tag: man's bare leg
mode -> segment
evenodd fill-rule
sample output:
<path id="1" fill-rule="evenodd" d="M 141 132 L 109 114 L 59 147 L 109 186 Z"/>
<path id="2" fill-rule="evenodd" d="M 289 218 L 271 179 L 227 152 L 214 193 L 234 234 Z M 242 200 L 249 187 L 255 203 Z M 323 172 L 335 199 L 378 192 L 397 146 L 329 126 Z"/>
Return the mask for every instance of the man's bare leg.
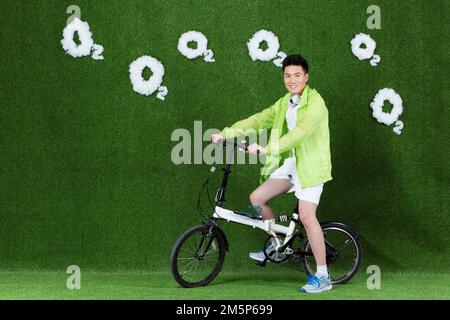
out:
<path id="1" fill-rule="evenodd" d="M 262 210 L 263 219 L 266 220 L 270 219 L 274 219 L 274 216 L 272 210 L 268 205 L 268 201 L 279 195 L 287 192 L 292 187 L 292 183 L 288 180 L 284 179 L 276 179 L 270 178 L 267 180 L 251 193 L 250 197 L 250 201 L 253 206 L 261 206 Z"/>
<path id="2" fill-rule="evenodd" d="M 272 210 L 268 205 L 268 201 L 273 198 L 279 195 L 287 192 L 292 187 L 292 183 L 288 180 L 284 179 L 276 179 L 270 178 L 259 186 L 250 196 L 250 200 L 253 206 L 260 206 L 262 209 L 262 215 L 264 220 L 274 219 L 274 216 Z M 263 251 L 258 252 L 254 252 L 249 254 L 250 258 L 258 262 L 263 262 L 266 258 L 266 257 Z"/>
<path id="3" fill-rule="evenodd" d="M 320 292 L 332 289 L 330 278 L 327 271 L 325 245 L 323 232 L 319 223 L 316 217 L 317 204 L 311 202 L 300 200 L 299 203 L 299 207 L 300 219 L 305 228 L 307 235 L 317 266 L 317 271 L 314 277 L 309 278 L 307 284 L 300 289 L 301 292 Z"/>
<path id="4" fill-rule="evenodd" d="M 317 266 L 321 266 L 326 265 L 326 261 L 325 246 L 323 232 L 319 223 L 316 216 L 317 205 L 314 203 L 302 200 L 299 200 L 299 207 L 300 219 L 305 228 L 310 245 L 316 261 Z"/>

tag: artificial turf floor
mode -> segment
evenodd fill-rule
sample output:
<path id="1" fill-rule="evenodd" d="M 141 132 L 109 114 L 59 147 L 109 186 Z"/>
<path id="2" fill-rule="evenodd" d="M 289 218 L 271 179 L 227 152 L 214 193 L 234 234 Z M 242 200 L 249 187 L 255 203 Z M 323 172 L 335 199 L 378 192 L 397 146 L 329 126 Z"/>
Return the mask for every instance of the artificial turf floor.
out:
<path id="1" fill-rule="evenodd" d="M 240 272 L 222 272 L 209 286 L 192 289 L 186 289 L 179 287 L 168 272 L 81 272 L 81 288 L 70 290 L 66 288 L 66 280 L 69 275 L 64 272 L 46 271 L 6 271 L 0 272 L 0 299 L 115 299 L 122 300 L 131 299 L 162 300 L 263 300 L 331 300 L 361 299 L 365 300 L 392 299 L 410 299 L 414 300 L 431 299 L 450 299 L 450 273 L 381 273 L 381 289 L 368 289 L 366 284 L 369 275 L 361 271 L 350 281 L 344 285 L 335 285 L 333 290 L 319 294 L 303 294 L 297 291 L 299 287 L 305 280 L 305 276 L 301 274 L 277 274 L 268 269 L 259 269 Z"/>

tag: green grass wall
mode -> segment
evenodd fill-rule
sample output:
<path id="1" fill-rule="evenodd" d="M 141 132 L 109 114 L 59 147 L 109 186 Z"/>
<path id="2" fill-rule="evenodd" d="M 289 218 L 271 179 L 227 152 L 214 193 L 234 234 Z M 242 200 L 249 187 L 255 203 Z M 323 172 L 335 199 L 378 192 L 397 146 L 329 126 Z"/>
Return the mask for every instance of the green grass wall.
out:
<path id="1" fill-rule="evenodd" d="M 257 30 L 268 29 L 277 35 L 283 52 L 303 54 L 310 62 L 310 85 L 320 92 L 328 107 L 334 180 L 326 184 L 318 211 L 319 220 L 341 220 L 355 227 L 363 235 L 364 265 L 377 264 L 384 270 L 423 270 L 448 271 L 450 234 L 449 157 L 450 52 L 449 48 L 450 2 L 446 0 L 414 1 L 219 1 L 20 1 L 5 0 L 0 3 L 1 64 L 0 151 L 0 269 L 64 269 L 73 263 L 90 270 L 168 270 L 170 251 L 177 237 L 187 228 L 201 222 L 195 210 L 198 192 L 209 169 L 209 165 L 176 165 L 171 162 L 172 132 L 179 127 L 194 133 L 194 121 L 202 121 L 203 129 L 222 128 L 262 110 L 285 94 L 281 70 L 269 62 L 251 62 L 246 43 Z M 95 61 L 88 57 L 76 59 L 66 54 L 60 44 L 67 17 L 66 8 L 73 3 L 81 8 L 81 19 L 88 22 L 95 42 L 104 46 L 104 61 Z M 163 83 L 170 89 L 165 101 L 139 95 L 132 90 L 128 69 L 131 62 L 142 55 L 151 55 L 163 63 L 166 71 Z M 248 251 L 260 248 L 265 237 L 262 232 L 236 225 L 222 224 L 231 244 L 224 268 L 234 269 L 249 266 Z M 404 113 L 400 117 L 405 126 L 400 136 L 372 117 L 370 103 L 379 89 L 391 87 L 403 98 Z M 258 184 L 260 165 L 238 165 L 233 168 L 227 196 L 226 208 L 247 208 L 249 194 Z M 215 54 L 216 63 L 185 59 L 177 50 L 179 36 L 190 29 L 205 33 Z M 375 39 L 381 63 L 372 68 L 367 61 L 360 61 L 351 53 L 350 40 L 361 31 Z M 366 29 L 367 7 L 373 3 L 381 8 L 381 30 Z M 288 213 L 295 204 L 295 197 L 289 193 L 271 203 L 277 213 Z M 220 172 L 216 171 L 210 187 L 212 194 L 218 185 Z"/>

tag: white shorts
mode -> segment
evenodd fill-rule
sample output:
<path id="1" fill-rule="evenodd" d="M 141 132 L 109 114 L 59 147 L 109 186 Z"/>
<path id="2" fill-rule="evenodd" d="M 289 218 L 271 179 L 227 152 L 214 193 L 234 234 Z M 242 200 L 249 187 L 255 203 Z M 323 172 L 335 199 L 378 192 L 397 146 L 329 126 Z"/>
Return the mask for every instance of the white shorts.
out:
<path id="1" fill-rule="evenodd" d="M 295 192 L 295 196 L 300 200 L 302 200 L 314 203 L 318 205 L 320 200 L 321 194 L 323 190 L 323 184 L 305 188 L 302 188 L 299 180 L 296 173 L 296 164 L 295 157 L 290 157 L 285 160 L 282 166 L 275 170 L 270 176 L 270 178 L 277 179 L 282 179 L 289 180 L 292 184 L 292 186 L 288 193 Z"/>

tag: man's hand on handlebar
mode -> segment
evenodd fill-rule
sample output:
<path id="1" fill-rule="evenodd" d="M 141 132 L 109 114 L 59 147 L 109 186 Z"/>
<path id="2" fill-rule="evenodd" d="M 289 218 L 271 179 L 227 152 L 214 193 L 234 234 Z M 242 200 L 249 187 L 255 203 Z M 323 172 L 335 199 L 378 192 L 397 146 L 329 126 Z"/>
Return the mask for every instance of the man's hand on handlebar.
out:
<path id="1" fill-rule="evenodd" d="M 211 136 L 211 139 L 212 143 L 216 144 L 219 140 L 224 140 L 224 136 L 220 133 L 216 134 L 212 134 Z"/>
<path id="2" fill-rule="evenodd" d="M 267 153 L 266 148 L 265 148 L 255 143 L 249 146 L 248 146 L 246 151 L 247 153 L 251 153 L 263 155 L 267 155 L 265 154 Z"/>
<path id="3" fill-rule="evenodd" d="M 216 144 L 220 144 L 224 143 L 224 145 L 229 144 L 236 146 L 234 147 L 242 148 L 241 150 L 247 152 L 245 153 L 254 154 L 266 155 L 266 153 L 267 153 L 265 148 L 255 143 L 247 147 L 245 145 L 245 141 L 242 143 L 225 142 L 224 136 L 220 133 L 216 134 L 211 134 L 211 139 L 212 143 Z"/>

